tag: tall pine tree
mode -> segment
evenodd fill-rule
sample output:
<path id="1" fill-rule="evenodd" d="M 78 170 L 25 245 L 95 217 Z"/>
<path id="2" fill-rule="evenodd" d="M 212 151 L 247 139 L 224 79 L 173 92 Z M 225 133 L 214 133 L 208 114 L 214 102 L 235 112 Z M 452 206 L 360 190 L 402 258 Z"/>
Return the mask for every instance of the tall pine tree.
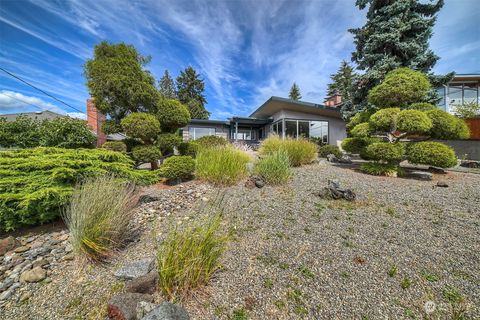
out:
<path id="1" fill-rule="evenodd" d="M 191 114 L 191 119 L 208 119 L 210 114 L 205 108 L 206 100 L 204 94 L 204 80 L 200 78 L 196 71 L 190 66 L 182 70 L 176 81 L 178 98 L 180 102 L 188 107 Z"/>
<path id="2" fill-rule="evenodd" d="M 327 96 L 332 96 L 336 94 L 341 95 L 344 102 L 351 100 L 354 89 L 354 85 L 357 75 L 354 71 L 353 67 L 349 65 L 349 64 L 346 60 L 342 61 L 338 71 L 330 76 L 332 83 L 328 84 L 327 91 Z"/>
<path id="3" fill-rule="evenodd" d="M 290 90 L 289 94 L 289 98 L 293 100 L 300 100 L 302 97 L 300 91 L 299 86 L 294 82 Z"/>
<path id="4" fill-rule="evenodd" d="M 175 85 L 174 81 L 167 70 L 165 70 L 164 74 L 160 80 L 159 83 L 159 88 L 160 94 L 162 98 L 169 99 L 177 99 L 177 93 L 176 95 Z"/>
<path id="5" fill-rule="evenodd" d="M 428 42 L 432 34 L 432 29 L 435 23 L 437 14 L 444 4 L 444 0 L 439 0 L 435 3 L 425 3 L 419 0 L 357 0 L 356 4 L 361 11 L 368 6 L 367 21 L 363 27 L 349 30 L 354 36 L 356 51 L 352 53 L 352 60 L 357 64 L 357 68 L 366 72 L 359 77 L 357 84 L 357 89 L 353 98 L 353 104 L 345 107 L 342 111 L 347 119 L 352 113 L 367 108 L 367 95 L 369 90 L 382 81 L 386 73 L 399 67 L 406 67 L 426 73 L 429 73 L 439 58 L 429 48 Z M 432 82 L 436 84 L 448 80 L 448 76 L 443 78 L 431 76 Z"/>

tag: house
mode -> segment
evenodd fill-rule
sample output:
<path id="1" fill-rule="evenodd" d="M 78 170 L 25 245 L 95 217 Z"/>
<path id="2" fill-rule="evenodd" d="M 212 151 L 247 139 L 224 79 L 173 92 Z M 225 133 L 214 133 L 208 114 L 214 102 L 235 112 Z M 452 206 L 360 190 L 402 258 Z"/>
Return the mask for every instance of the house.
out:
<path id="1" fill-rule="evenodd" d="M 212 135 L 220 136 L 233 141 L 241 141 L 250 144 L 255 144 L 272 134 L 276 134 L 284 138 L 289 137 L 296 138 L 300 137 L 311 138 L 319 138 L 323 143 L 336 145 L 346 137 L 346 128 L 339 108 L 301 101 L 292 100 L 273 96 L 247 117 L 235 116 L 225 121 L 192 119 L 190 123 L 181 130 L 185 141 L 198 139 L 203 136 Z"/>
<path id="2" fill-rule="evenodd" d="M 61 117 L 65 117 L 67 116 L 47 110 L 44 110 L 42 111 L 30 112 L 20 113 L 4 114 L 0 114 L 1 119 L 2 118 L 6 118 L 6 121 L 9 122 L 15 121 L 15 119 L 19 116 L 24 116 L 33 120 L 40 120 L 38 121 L 47 120 L 52 120 Z"/>
<path id="3" fill-rule="evenodd" d="M 452 80 L 447 84 L 436 89 L 437 92 L 441 99 L 437 106 L 443 110 L 451 113 L 456 104 L 462 104 L 470 102 L 475 102 L 480 103 L 480 74 L 456 74 Z"/>

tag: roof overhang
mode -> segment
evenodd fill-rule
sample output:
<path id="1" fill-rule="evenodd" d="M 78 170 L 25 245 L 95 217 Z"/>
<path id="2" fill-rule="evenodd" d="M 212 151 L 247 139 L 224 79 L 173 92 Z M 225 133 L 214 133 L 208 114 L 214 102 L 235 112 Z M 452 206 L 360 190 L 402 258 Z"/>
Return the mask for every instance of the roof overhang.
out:
<path id="1" fill-rule="evenodd" d="M 450 81 L 452 82 L 471 81 L 480 81 L 480 74 L 455 74 L 454 78 Z"/>
<path id="2" fill-rule="evenodd" d="M 237 123 L 243 125 L 259 125 L 259 126 L 268 124 L 272 122 L 274 120 L 270 119 L 247 117 L 235 117 L 237 116 L 230 118 L 230 123 Z"/>
<path id="3" fill-rule="evenodd" d="M 198 119 L 190 119 L 192 120 L 188 123 L 190 124 L 194 124 L 217 125 L 228 125 L 229 123 L 228 121 L 218 120 L 199 119 Z"/>
<path id="4" fill-rule="evenodd" d="M 336 118 L 342 118 L 342 116 L 339 109 L 325 106 L 318 104 L 301 101 L 292 100 L 273 96 L 269 99 L 248 117 L 260 119 L 268 119 L 274 114 L 282 110 L 288 110 L 313 114 Z"/>

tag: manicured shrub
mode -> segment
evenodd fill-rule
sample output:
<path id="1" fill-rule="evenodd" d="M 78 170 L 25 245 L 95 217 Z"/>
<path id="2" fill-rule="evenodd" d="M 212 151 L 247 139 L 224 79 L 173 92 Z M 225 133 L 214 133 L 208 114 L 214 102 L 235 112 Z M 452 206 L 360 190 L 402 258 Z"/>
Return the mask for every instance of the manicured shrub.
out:
<path id="1" fill-rule="evenodd" d="M 229 143 L 228 142 L 225 138 L 217 136 L 211 135 L 207 135 L 209 136 L 204 136 L 196 140 L 194 140 L 198 145 L 201 148 L 217 147 L 221 146 L 225 146 Z"/>
<path id="2" fill-rule="evenodd" d="M 161 244 L 157 253 L 157 261 L 159 276 L 159 284 L 161 292 L 169 299 L 180 298 L 196 288 L 202 286 L 206 285 L 215 271 L 220 268 L 220 258 L 226 247 L 228 237 L 220 231 L 221 216 L 217 215 L 204 222 L 192 225 L 183 230 L 174 230 L 170 232 L 165 240 Z"/>
<path id="3" fill-rule="evenodd" d="M 423 102 L 417 102 L 419 103 L 414 103 L 408 106 L 407 109 L 410 109 L 422 111 L 426 111 L 438 109 L 435 105 L 429 103 Z"/>
<path id="4" fill-rule="evenodd" d="M 122 246 L 130 234 L 132 229 L 129 225 L 134 214 L 132 210 L 137 202 L 138 198 L 135 193 L 134 185 L 117 179 L 112 176 L 100 176 L 100 177 L 88 179 L 76 188 L 72 196 L 70 203 L 66 208 L 62 215 L 70 232 L 70 236 L 69 240 L 72 245 L 74 253 L 78 255 L 83 255 L 90 259 L 97 260 L 102 260 L 113 255 L 114 250 Z"/>
<path id="5" fill-rule="evenodd" d="M 191 177 L 195 170 L 195 161 L 192 157 L 188 156 L 173 156 L 166 159 L 160 168 L 159 175 L 166 178 L 169 180 L 183 179 L 187 179 Z"/>
<path id="6" fill-rule="evenodd" d="M 132 156 L 134 160 L 138 163 L 149 163 L 156 162 L 161 158 L 162 154 L 159 148 L 153 145 L 142 145 L 144 146 L 139 146 L 135 147 L 132 151 Z"/>
<path id="7" fill-rule="evenodd" d="M 381 83 L 370 90 L 368 96 L 368 102 L 379 108 L 383 108 L 398 107 L 402 108 L 422 100 L 426 97 L 430 89 L 430 83 L 426 75 L 421 72 L 406 68 L 399 68 L 389 72 Z"/>
<path id="8" fill-rule="evenodd" d="M 314 160 L 317 154 L 317 147 L 315 144 L 304 139 L 293 139 L 289 138 L 283 139 L 277 136 L 271 136 L 262 142 L 259 151 L 260 155 L 268 155 L 278 151 L 282 151 L 286 152 L 289 158 L 291 166 L 299 166 L 310 163 Z"/>
<path id="9" fill-rule="evenodd" d="M 191 141 L 187 142 L 181 142 L 178 146 L 178 150 L 180 154 L 180 155 L 187 156 L 196 157 L 197 152 L 199 148 L 199 144 L 194 141 Z"/>
<path id="10" fill-rule="evenodd" d="M 395 164 L 389 163 L 367 162 L 369 163 L 365 163 L 360 166 L 360 171 L 371 175 L 384 176 L 391 176 L 389 177 L 401 176 L 403 172 L 402 168 Z"/>
<path id="11" fill-rule="evenodd" d="M 455 166 L 457 163 L 457 159 L 454 150 L 448 146 L 444 144 L 436 142 L 421 142 L 411 145 L 408 149 L 407 158 L 410 163 L 418 164 L 422 164 L 429 165 L 437 167 L 446 168 Z"/>
<path id="12" fill-rule="evenodd" d="M 366 152 L 368 159 L 378 161 L 392 162 L 396 162 L 401 161 L 404 155 L 405 151 L 403 144 L 399 143 L 376 142 L 371 144 L 366 147 Z"/>
<path id="13" fill-rule="evenodd" d="M 432 127 L 430 131 L 430 136 L 435 139 L 467 139 L 469 136 L 469 129 L 463 120 L 456 117 L 444 111 L 437 109 L 431 110 L 425 112 L 432 122 Z"/>
<path id="14" fill-rule="evenodd" d="M 349 121 L 346 126 L 347 131 L 350 132 L 357 124 L 368 122 L 370 117 L 373 113 L 373 110 L 367 110 L 369 111 L 364 111 L 356 113 Z"/>
<path id="15" fill-rule="evenodd" d="M 144 145 L 142 141 L 140 139 L 130 138 L 128 137 L 122 140 L 122 142 L 124 142 L 127 148 L 127 152 L 132 152 L 132 151 L 135 147 Z"/>
<path id="16" fill-rule="evenodd" d="M 173 132 L 179 128 L 183 127 L 189 123 L 191 119 L 189 111 L 187 107 L 182 104 L 177 100 L 171 99 L 160 99 L 157 105 L 157 111 L 156 115 L 161 124 L 161 128 L 163 132 Z"/>
<path id="17" fill-rule="evenodd" d="M 168 155 L 173 153 L 174 151 L 174 147 L 176 147 L 182 142 L 182 138 L 180 135 L 172 133 L 162 133 L 157 137 L 156 144 L 160 149 L 161 153 L 164 155 Z"/>
<path id="18" fill-rule="evenodd" d="M 107 134 L 113 134 L 117 133 L 122 132 L 122 129 L 121 124 L 113 120 L 105 120 L 102 124 L 101 128 L 104 133 Z"/>
<path id="19" fill-rule="evenodd" d="M 329 154 L 333 154 L 334 155 L 338 158 L 341 158 L 343 154 L 342 153 L 338 146 L 334 145 L 325 145 L 321 147 L 320 146 L 318 153 L 319 156 L 323 158 L 326 158 Z"/>
<path id="20" fill-rule="evenodd" d="M 396 127 L 397 119 L 400 112 L 400 108 L 386 108 L 380 110 L 376 112 L 370 117 L 369 122 L 370 127 L 374 130 L 377 131 L 389 132 Z"/>
<path id="21" fill-rule="evenodd" d="M 278 151 L 266 156 L 262 158 L 256 163 L 254 171 L 256 175 L 260 176 L 264 179 L 267 184 L 276 185 L 283 184 L 287 182 L 291 176 L 292 172 L 291 173 L 290 162 L 287 153 L 284 151 Z"/>
<path id="22" fill-rule="evenodd" d="M 364 138 L 369 137 L 372 132 L 372 128 L 370 127 L 369 123 L 361 123 L 357 125 L 350 131 L 350 134 L 354 137 L 359 137 Z"/>
<path id="23" fill-rule="evenodd" d="M 373 138 L 358 138 L 352 137 L 354 138 L 346 138 L 342 141 L 341 146 L 343 150 L 349 153 L 354 154 L 360 154 L 368 145 L 373 143 L 376 142 L 381 142 L 377 139 Z"/>
<path id="24" fill-rule="evenodd" d="M 126 134 L 130 137 L 140 139 L 145 142 L 148 142 L 157 137 L 160 131 L 160 123 L 155 116 L 150 114 L 141 112 L 132 113 L 121 120 L 121 125 Z"/>
<path id="25" fill-rule="evenodd" d="M 102 146 L 102 148 L 112 151 L 122 152 L 126 152 L 127 151 L 127 147 L 125 143 L 121 141 L 106 141 Z"/>
<path id="26" fill-rule="evenodd" d="M 398 114 L 397 121 L 397 129 L 401 131 L 412 133 L 427 133 L 432 127 L 432 122 L 425 112 L 420 111 L 416 110 L 403 110 Z"/>
<path id="27" fill-rule="evenodd" d="M 251 161 L 249 155 L 242 151 L 229 147 L 218 147 L 214 148 L 202 148 L 197 154 L 196 162 L 197 161 L 196 173 L 197 177 L 218 185 L 232 185 L 244 178 L 247 174 L 246 164 Z"/>
<path id="28" fill-rule="evenodd" d="M 21 226 L 42 224 L 58 217 L 62 207 L 68 203 L 75 184 L 86 178 L 109 174 L 141 184 L 151 184 L 156 182 L 160 179 L 155 172 L 133 169 L 134 162 L 125 154 L 101 149 L 71 149 L 49 148 L 35 148 L 4 152 L 0 152 L 0 228 L 6 231 L 15 229 Z"/>

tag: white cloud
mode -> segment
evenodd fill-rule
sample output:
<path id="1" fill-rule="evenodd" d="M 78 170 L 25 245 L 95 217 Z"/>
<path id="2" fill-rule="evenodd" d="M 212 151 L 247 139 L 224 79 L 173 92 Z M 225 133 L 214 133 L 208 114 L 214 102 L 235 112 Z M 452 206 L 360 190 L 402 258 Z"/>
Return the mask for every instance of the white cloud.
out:
<path id="1" fill-rule="evenodd" d="M 13 112 L 23 112 L 35 108 L 36 111 L 47 110 L 62 114 L 66 114 L 64 110 L 37 97 L 32 96 L 28 96 L 18 92 L 6 90 L 0 90 L 0 112 L 4 113 Z"/>
<path id="2" fill-rule="evenodd" d="M 83 120 L 87 120 L 87 115 L 85 113 L 75 112 L 69 112 L 66 114 L 70 117 L 79 119 Z"/>

